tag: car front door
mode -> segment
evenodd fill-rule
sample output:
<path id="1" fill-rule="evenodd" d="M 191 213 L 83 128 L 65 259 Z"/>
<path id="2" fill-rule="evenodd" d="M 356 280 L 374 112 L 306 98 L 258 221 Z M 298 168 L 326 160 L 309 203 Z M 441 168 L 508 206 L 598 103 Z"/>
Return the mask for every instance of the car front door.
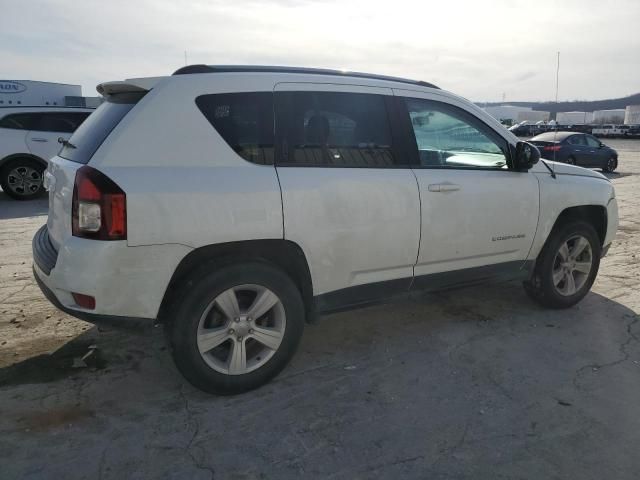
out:
<path id="1" fill-rule="evenodd" d="M 585 135 L 581 134 L 575 134 L 568 137 L 565 141 L 570 149 L 570 157 L 573 157 L 576 161 L 576 165 L 585 165 L 589 160 L 588 153 L 588 149 L 585 137 Z"/>
<path id="2" fill-rule="evenodd" d="M 282 83 L 275 86 L 276 112 L 276 166 L 282 193 L 285 238 L 299 245 L 307 258 L 312 278 L 317 307 L 324 312 L 345 306 L 360 304 L 409 290 L 418 253 L 420 230 L 420 201 L 416 180 L 398 143 L 392 114 L 393 98 L 390 89 L 348 85 L 301 83 Z"/>
<path id="3" fill-rule="evenodd" d="M 537 227 L 539 204 L 539 190 L 537 178 L 532 173 L 514 171 L 508 167 L 511 150 L 507 140 L 455 100 L 440 100 L 439 95 L 396 90 L 397 105 L 412 136 L 413 147 L 417 153 L 419 166 L 414 167 L 421 195 L 421 238 L 414 283 L 417 288 L 427 288 L 453 284 L 462 284 L 493 277 L 521 276 L 525 273 L 525 264 Z"/>
<path id="4" fill-rule="evenodd" d="M 587 147 L 588 163 L 585 164 L 585 166 L 600 167 L 605 164 L 608 159 L 608 154 L 607 149 L 601 147 L 602 142 L 596 138 L 590 135 L 585 135 L 586 139 Z"/>

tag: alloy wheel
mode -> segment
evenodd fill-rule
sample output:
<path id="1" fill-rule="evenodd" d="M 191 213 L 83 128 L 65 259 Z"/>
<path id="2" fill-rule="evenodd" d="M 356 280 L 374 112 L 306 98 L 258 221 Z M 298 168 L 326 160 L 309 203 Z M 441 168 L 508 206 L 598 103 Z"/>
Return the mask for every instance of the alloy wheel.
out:
<path id="1" fill-rule="evenodd" d="M 205 309 L 199 321 L 197 335 L 197 346 L 200 354 L 209 367 L 221 373 L 232 375 L 239 375 L 248 373 L 261 367 L 276 353 L 283 339 L 286 326 L 286 316 L 282 302 L 275 293 L 263 286 L 252 284 L 246 284 L 233 287 L 219 294 Z"/>
<path id="2" fill-rule="evenodd" d="M 552 274 L 553 283 L 558 293 L 564 296 L 570 296 L 576 294 L 586 283 L 592 268 L 593 262 L 593 254 L 591 246 L 588 240 L 583 235 L 575 235 L 562 243 L 554 258 Z"/>
<path id="3" fill-rule="evenodd" d="M 25 196 L 32 195 L 38 192 L 42 184 L 42 176 L 40 172 L 33 168 L 28 166 L 18 166 L 9 171 L 7 178 L 7 185 L 16 195 Z"/>

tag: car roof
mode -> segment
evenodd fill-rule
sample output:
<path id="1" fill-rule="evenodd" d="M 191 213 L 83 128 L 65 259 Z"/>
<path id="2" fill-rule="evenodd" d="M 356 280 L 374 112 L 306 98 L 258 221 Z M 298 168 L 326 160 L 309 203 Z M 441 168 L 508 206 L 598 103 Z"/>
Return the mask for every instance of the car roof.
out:
<path id="1" fill-rule="evenodd" d="M 438 89 L 436 85 L 428 82 L 397 77 L 357 72 L 339 70 L 301 67 L 274 66 L 256 65 L 209 65 L 199 64 L 197 65 L 189 65 L 176 70 L 172 75 L 181 75 L 211 73 L 296 73 L 339 76 L 391 81 Z"/>
<path id="2" fill-rule="evenodd" d="M 573 135 L 580 135 L 584 132 L 569 132 L 565 131 L 563 132 L 546 132 L 536 136 L 530 140 L 549 141 L 562 141 L 569 137 Z"/>
<path id="3" fill-rule="evenodd" d="M 96 108 L 84 107 L 60 106 L 51 105 L 49 106 L 34 106 L 12 105 L 5 106 L 0 106 L 0 113 L 6 113 L 11 111 L 11 113 L 32 112 L 39 112 L 62 111 L 80 111 L 93 112 Z"/>

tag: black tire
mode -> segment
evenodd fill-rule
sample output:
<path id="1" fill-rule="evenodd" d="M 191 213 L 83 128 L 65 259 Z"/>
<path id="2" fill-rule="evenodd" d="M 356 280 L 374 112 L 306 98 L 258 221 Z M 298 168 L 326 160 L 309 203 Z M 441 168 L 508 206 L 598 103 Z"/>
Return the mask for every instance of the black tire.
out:
<path id="1" fill-rule="evenodd" d="M 18 158 L 10 160 L 3 164 L 0 170 L 0 185 L 5 193 L 10 197 L 17 200 L 31 200 L 41 196 L 45 191 L 42 183 L 44 171 L 46 168 L 43 164 L 34 159 L 33 158 Z M 37 172 L 39 176 L 39 184 L 36 189 L 32 190 L 30 188 L 16 187 L 14 175 L 11 173 L 18 169 L 22 168 Z"/>
<path id="2" fill-rule="evenodd" d="M 603 172 L 608 173 L 612 172 L 616 169 L 618 165 L 618 161 L 616 157 L 610 157 L 605 164 L 602 169 Z"/>
<path id="3" fill-rule="evenodd" d="M 597 275 L 601 256 L 601 247 L 598 235 L 593 227 L 585 221 L 574 221 L 554 228 L 537 259 L 532 279 L 523 283 L 526 293 L 534 300 L 547 308 L 560 309 L 571 307 L 580 301 L 589 291 Z M 567 296 L 560 294 L 553 282 L 553 271 L 556 255 L 562 244 L 576 235 L 580 235 L 587 239 L 592 252 L 591 269 L 584 284 L 573 295 Z"/>
<path id="4" fill-rule="evenodd" d="M 217 268 L 214 264 L 204 266 L 190 276 L 181 292 L 176 296 L 179 300 L 172 313 L 172 320 L 167 329 L 175 363 L 178 369 L 189 382 L 197 388 L 209 393 L 224 395 L 238 394 L 260 387 L 278 374 L 288 363 L 296 351 L 303 332 L 305 320 L 305 310 L 300 292 L 291 279 L 281 270 L 265 262 L 252 261 Z M 239 375 L 221 373 L 207 364 L 198 350 L 197 333 L 200 318 L 207 307 L 216 297 L 230 288 L 247 284 L 256 284 L 267 288 L 277 296 L 281 302 L 286 316 L 286 324 L 281 343 L 275 352 L 266 363 L 255 370 Z"/>
<path id="5" fill-rule="evenodd" d="M 567 159 L 567 163 L 571 165 L 576 165 L 576 159 L 572 156 Z"/>

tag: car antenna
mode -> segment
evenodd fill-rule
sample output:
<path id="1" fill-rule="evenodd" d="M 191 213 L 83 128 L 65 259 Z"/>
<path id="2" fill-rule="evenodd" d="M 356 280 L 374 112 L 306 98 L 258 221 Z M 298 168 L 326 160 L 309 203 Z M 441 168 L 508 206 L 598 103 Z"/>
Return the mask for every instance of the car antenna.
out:
<path id="1" fill-rule="evenodd" d="M 557 139 L 558 125 L 557 117 L 559 112 L 558 111 L 558 102 L 559 80 L 560 54 L 560 53 L 558 50 L 557 55 L 556 82 L 555 96 L 556 114 L 556 119 L 554 127 L 554 147 Z M 553 153 L 553 157 L 554 164 L 552 165 L 551 174 L 552 178 L 556 179 L 555 171 L 556 153 L 556 149 L 554 148 Z"/>

